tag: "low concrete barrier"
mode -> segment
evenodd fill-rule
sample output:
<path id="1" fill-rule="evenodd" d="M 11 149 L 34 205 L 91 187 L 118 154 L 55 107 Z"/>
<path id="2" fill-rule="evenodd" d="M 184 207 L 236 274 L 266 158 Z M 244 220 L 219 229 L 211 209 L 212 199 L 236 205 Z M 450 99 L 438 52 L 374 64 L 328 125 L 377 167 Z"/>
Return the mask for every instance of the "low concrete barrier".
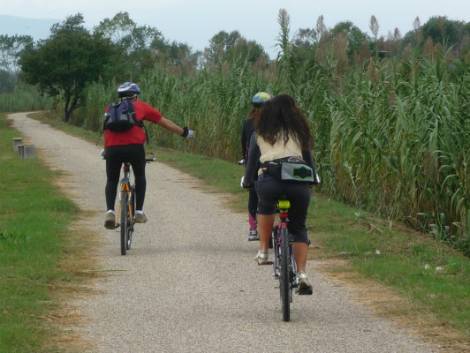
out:
<path id="1" fill-rule="evenodd" d="M 21 159 L 27 159 L 34 158 L 36 155 L 36 150 L 34 145 L 18 145 L 18 153 Z"/>
<path id="2" fill-rule="evenodd" d="M 17 152 L 18 152 L 18 146 L 23 144 L 23 141 L 21 137 L 16 137 L 18 138 L 13 138 L 12 141 L 12 146 L 14 151 Z"/>

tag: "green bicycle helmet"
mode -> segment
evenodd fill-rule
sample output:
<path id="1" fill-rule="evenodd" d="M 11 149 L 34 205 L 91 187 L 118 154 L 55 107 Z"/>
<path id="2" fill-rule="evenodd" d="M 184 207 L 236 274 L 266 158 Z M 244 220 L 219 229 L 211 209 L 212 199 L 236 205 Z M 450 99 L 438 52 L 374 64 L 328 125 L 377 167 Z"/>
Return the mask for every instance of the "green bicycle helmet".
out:
<path id="1" fill-rule="evenodd" d="M 272 98 L 271 94 L 270 94 L 266 92 L 257 92 L 252 98 L 251 102 L 254 107 L 260 107 Z"/>

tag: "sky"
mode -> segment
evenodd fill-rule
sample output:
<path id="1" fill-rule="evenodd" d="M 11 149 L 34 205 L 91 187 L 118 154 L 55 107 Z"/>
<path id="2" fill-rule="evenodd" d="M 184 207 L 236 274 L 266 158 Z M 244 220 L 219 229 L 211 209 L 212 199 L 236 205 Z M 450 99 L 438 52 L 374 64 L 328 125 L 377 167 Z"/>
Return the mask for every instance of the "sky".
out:
<path id="1" fill-rule="evenodd" d="M 308 0 L 240 0 L 234 1 L 212 0 L 142 0 L 123 2 L 112 0 L 0 0 L 0 14 L 24 17 L 63 20 L 67 16 L 79 12 L 84 15 L 87 26 L 91 28 L 105 18 L 111 18 L 119 11 L 127 11 L 133 20 L 140 25 L 149 25 L 160 30 L 166 39 L 186 43 L 196 50 L 200 50 L 207 46 L 211 37 L 221 30 L 229 31 L 238 30 L 246 39 L 258 41 L 272 57 L 277 52 L 276 41 L 279 30 L 277 19 L 279 9 L 284 8 L 289 13 L 291 21 L 291 37 L 300 28 L 313 28 L 319 16 L 324 15 L 326 27 L 333 27 L 337 22 L 350 20 L 362 30 L 370 34 L 369 23 L 371 15 L 375 15 L 380 25 L 380 34 L 385 36 L 398 27 L 403 35 L 411 29 L 414 20 L 418 15 L 422 24 L 432 16 L 440 15 L 455 20 L 470 21 L 470 0 L 448 0 L 444 1 L 420 0 L 349 0 L 326 0 L 322 1 Z"/>

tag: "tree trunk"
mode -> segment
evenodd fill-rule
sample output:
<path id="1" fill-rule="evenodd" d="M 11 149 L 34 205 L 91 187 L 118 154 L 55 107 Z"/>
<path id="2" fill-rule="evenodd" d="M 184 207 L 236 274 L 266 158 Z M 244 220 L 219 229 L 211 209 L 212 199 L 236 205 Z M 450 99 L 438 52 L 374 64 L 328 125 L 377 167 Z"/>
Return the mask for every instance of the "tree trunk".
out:
<path id="1" fill-rule="evenodd" d="M 66 93 L 64 99 L 65 97 L 64 116 L 64 122 L 69 122 L 73 112 L 79 105 L 79 100 L 80 100 L 78 96 L 73 96 L 72 98 L 72 94 L 68 94 Z"/>
<path id="2" fill-rule="evenodd" d="M 64 122 L 68 123 L 69 122 L 72 115 L 73 110 L 69 109 L 64 109 Z"/>
<path id="3" fill-rule="evenodd" d="M 65 102 L 64 107 L 64 117 L 63 121 L 67 123 L 70 119 L 71 114 L 70 107 L 70 103 L 71 97 L 69 92 L 65 92 L 64 95 Z"/>

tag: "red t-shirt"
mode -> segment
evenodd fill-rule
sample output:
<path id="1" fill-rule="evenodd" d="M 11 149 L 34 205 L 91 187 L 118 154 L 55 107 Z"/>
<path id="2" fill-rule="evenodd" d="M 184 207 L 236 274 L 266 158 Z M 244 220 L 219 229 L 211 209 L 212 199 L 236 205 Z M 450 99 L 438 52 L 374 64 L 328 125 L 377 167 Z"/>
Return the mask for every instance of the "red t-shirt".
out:
<path id="1" fill-rule="evenodd" d="M 144 144 L 146 139 L 145 130 L 141 127 L 134 125 L 131 129 L 123 132 L 114 132 L 107 129 L 104 130 L 104 146 L 107 147 L 120 145 L 139 144 Z M 132 101 L 136 119 L 140 121 L 146 120 L 157 124 L 161 119 L 161 113 L 150 105 L 138 99 Z"/>

